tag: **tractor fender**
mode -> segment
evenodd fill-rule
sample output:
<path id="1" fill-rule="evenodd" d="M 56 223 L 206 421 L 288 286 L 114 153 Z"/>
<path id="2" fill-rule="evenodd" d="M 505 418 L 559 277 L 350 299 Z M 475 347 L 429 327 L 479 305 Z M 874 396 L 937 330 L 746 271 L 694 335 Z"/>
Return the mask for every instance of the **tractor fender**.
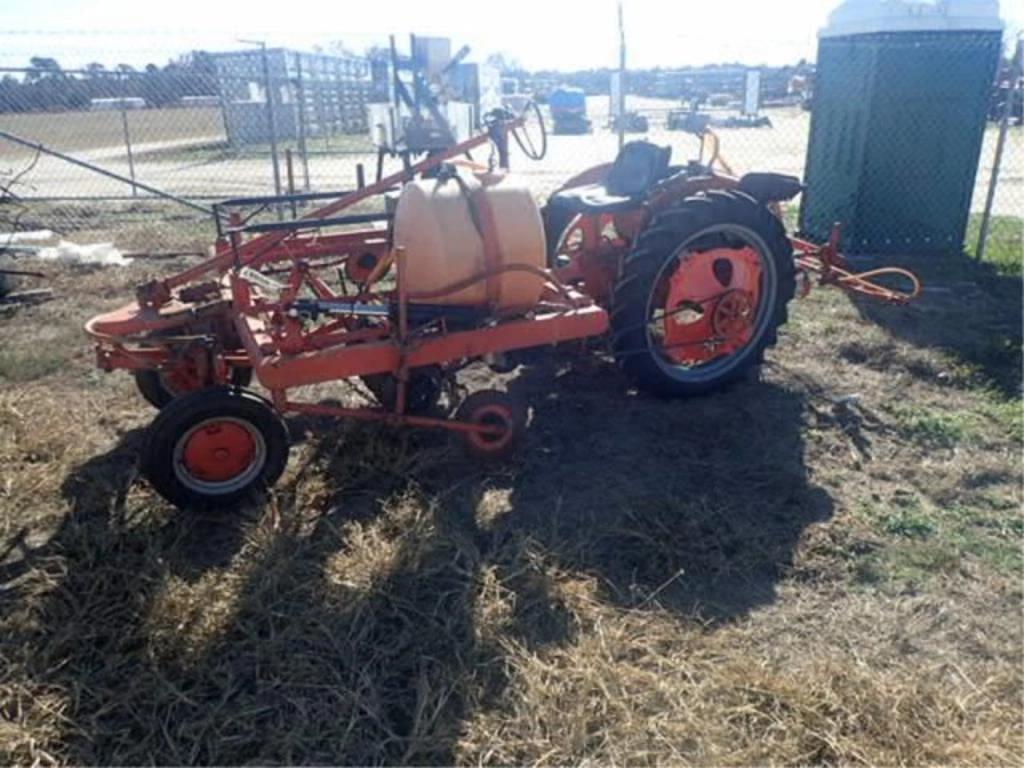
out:
<path id="1" fill-rule="evenodd" d="M 562 185 L 552 192 L 550 196 L 556 195 L 560 192 L 570 188 L 579 186 L 599 183 L 605 180 L 614 163 L 610 162 L 594 166 L 565 181 Z"/>

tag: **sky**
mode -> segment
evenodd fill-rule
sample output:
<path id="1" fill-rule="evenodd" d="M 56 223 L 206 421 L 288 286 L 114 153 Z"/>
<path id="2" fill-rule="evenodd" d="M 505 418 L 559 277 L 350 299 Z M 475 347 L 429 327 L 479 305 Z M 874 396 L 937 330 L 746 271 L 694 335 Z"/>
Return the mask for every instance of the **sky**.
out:
<path id="1" fill-rule="evenodd" d="M 67 69 L 98 61 L 110 67 L 123 62 L 138 67 L 150 62 L 161 64 L 191 49 L 230 50 L 245 46 L 238 39 L 262 39 L 270 45 L 310 50 L 339 40 L 355 52 L 386 41 L 389 33 L 397 34 L 401 45 L 409 33 L 451 37 L 454 49 L 469 44 L 477 61 L 496 51 L 512 57 L 529 69 L 579 69 L 617 65 L 618 45 L 615 0 L 513 0 L 504 3 L 461 0 L 302 0 L 293 4 L 275 0 L 0 0 L 0 66 L 25 66 L 32 55 L 52 55 Z M 816 33 L 838 0 L 623 0 L 629 67 L 678 66 L 735 61 L 753 65 L 777 65 L 814 57 Z M 1002 13 L 1013 29 L 1024 27 L 1024 0 L 1002 0 Z"/>

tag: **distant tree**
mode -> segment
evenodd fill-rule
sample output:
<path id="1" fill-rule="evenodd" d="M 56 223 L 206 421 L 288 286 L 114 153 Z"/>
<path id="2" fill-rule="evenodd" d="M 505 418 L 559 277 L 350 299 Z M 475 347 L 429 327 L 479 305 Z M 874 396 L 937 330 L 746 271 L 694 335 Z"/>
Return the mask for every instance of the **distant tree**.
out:
<path id="1" fill-rule="evenodd" d="M 504 74 L 518 73 L 523 71 L 521 63 L 513 57 L 505 53 L 499 52 L 490 54 L 485 60 L 485 64 L 494 67 Z"/>
<path id="2" fill-rule="evenodd" d="M 60 77 L 63 73 L 61 68 L 56 59 L 50 57 L 32 56 L 29 61 L 32 71 L 26 74 L 26 79 L 31 82 L 43 79 L 49 77 Z"/>
<path id="3" fill-rule="evenodd" d="M 216 61 L 214 57 L 210 52 L 202 50 L 194 50 L 191 56 L 190 67 L 194 72 L 212 75 L 216 75 Z"/>
<path id="4" fill-rule="evenodd" d="M 5 74 L 0 80 L 0 112 L 10 112 L 21 111 L 18 96 L 22 85 L 18 79 L 9 74 Z"/>
<path id="5" fill-rule="evenodd" d="M 106 73 L 106 67 L 101 63 L 93 62 L 86 65 L 85 69 L 89 74 L 91 76 L 102 75 L 100 74 Z"/>

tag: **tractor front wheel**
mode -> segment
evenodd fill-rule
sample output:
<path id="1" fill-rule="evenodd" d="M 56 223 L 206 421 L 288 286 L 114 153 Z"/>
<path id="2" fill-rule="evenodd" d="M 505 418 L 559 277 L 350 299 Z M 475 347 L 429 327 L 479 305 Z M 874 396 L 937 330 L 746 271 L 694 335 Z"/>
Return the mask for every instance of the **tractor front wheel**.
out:
<path id="1" fill-rule="evenodd" d="M 215 384 L 211 381 L 203 381 L 192 371 L 190 365 L 178 370 L 141 369 L 134 372 L 134 378 L 138 391 L 149 404 L 158 409 L 162 409 L 174 399 Z M 245 387 L 250 384 L 252 377 L 252 368 L 230 367 L 229 382 L 232 386 Z"/>
<path id="2" fill-rule="evenodd" d="M 287 428 L 281 418 L 268 402 L 248 390 L 232 387 L 214 387 L 177 398 L 167 404 L 150 426 L 140 460 L 140 471 L 158 493 L 173 504 L 183 509 L 206 509 L 230 506 L 274 483 L 283 472 L 287 462 L 289 447 Z"/>
<path id="3" fill-rule="evenodd" d="M 791 244 L 780 220 L 765 207 L 740 191 L 714 191 L 687 199 L 658 215 L 638 238 L 625 262 L 614 292 L 611 319 L 614 351 L 621 368 L 644 390 L 663 396 L 674 397 L 703 394 L 738 380 L 762 362 L 764 350 L 777 342 L 777 328 L 787 321 L 787 305 L 795 292 L 795 270 Z"/>

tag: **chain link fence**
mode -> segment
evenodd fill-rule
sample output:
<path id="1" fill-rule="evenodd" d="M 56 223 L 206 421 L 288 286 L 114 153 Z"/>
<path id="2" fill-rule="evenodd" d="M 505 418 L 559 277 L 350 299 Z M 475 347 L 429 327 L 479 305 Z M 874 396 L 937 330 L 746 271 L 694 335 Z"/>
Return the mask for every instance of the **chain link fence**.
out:
<path id="1" fill-rule="evenodd" d="M 345 190 L 356 186 L 359 166 L 373 179 L 378 159 L 366 126 L 366 103 L 375 98 L 371 62 L 341 64 L 273 49 L 257 50 L 229 58 L 199 53 L 178 64 L 142 70 L 60 69 L 52 59 L 33 59 L 34 67 L 0 67 L 0 182 L 8 191 L 0 204 L 1 230 L 47 228 L 79 243 L 112 240 L 124 250 L 195 248 L 211 243 L 212 218 L 197 209 L 223 198 L 279 192 Z M 721 139 L 722 154 L 737 174 L 760 169 L 804 177 L 817 156 L 808 150 L 814 109 L 824 121 L 870 110 L 872 96 L 842 88 L 842 78 L 819 71 L 833 92 L 811 96 L 816 75 L 811 65 L 800 72 L 785 70 L 762 80 L 762 104 L 756 122 L 740 118 L 743 77 L 723 76 L 723 68 L 681 74 L 629 72 L 626 109 L 640 117 L 626 139 L 641 138 L 672 147 L 674 163 L 697 158 L 697 139 L 681 128 L 696 117 L 708 121 Z M 927 141 L 945 171 L 935 174 L 935 190 L 955 183 L 965 187 L 958 207 L 967 215 L 962 245 L 970 253 L 976 248 L 980 216 L 993 170 L 1003 101 L 1020 83 L 1004 60 L 995 83 L 972 84 L 991 116 L 973 141 L 948 141 L 955 127 L 946 112 L 946 124 L 921 125 L 912 118 L 921 103 L 885 106 L 901 117 L 874 132 L 851 123 L 837 130 L 864 134 L 850 169 L 833 168 L 832 177 L 853 188 L 857 158 L 864 162 L 872 142 L 887 141 L 914 157 L 915 142 Z M 547 156 L 537 163 L 513 152 L 513 168 L 525 176 L 541 198 L 584 169 L 615 158 L 619 137 L 611 125 L 606 73 L 575 79 L 588 90 L 587 109 L 592 131 L 581 135 L 549 135 Z M 988 253 L 999 258 L 1019 258 L 1024 197 L 1024 135 L 1018 98 L 1012 109 L 992 208 Z M 888 190 L 895 202 L 901 189 L 935 170 L 903 161 L 886 170 Z M 875 201 L 867 208 L 883 238 L 893 213 Z M 942 212 L 921 198 L 899 215 L 913 217 L 913 205 L 933 218 Z M 973 185 L 954 173 L 977 164 Z M 949 77 L 962 70 L 962 62 L 948 57 Z M 385 173 L 402 167 L 396 159 L 385 164 Z M 936 79 L 945 64 L 932 57 Z M 527 80 L 540 94 L 546 84 Z M 959 160 L 949 153 L 975 153 Z M 927 112 L 941 120 L 941 109 Z"/>

